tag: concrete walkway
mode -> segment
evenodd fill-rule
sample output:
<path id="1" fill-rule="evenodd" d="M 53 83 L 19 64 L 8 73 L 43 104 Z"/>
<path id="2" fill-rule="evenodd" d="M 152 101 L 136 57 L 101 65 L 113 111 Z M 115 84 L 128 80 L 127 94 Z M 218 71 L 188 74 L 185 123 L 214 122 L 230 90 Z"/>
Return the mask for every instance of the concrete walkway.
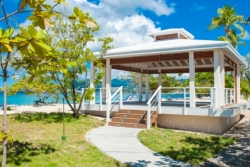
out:
<path id="1" fill-rule="evenodd" d="M 170 158 L 162 156 L 154 152 L 146 147 L 142 144 L 140 142 L 137 137 L 138 133 L 143 129 L 136 129 L 119 127 L 115 127 L 105 126 L 106 127 L 101 127 L 91 130 L 87 135 L 87 140 L 100 149 L 105 153 L 114 158 L 124 163 L 130 164 L 134 167 L 159 167 L 172 166 L 176 167 L 191 166 L 191 165 L 181 162 L 173 160 Z"/>
<path id="2" fill-rule="evenodd" d="M 239 140 L 238 141 L 237 143 L 227 148 L 217 155 L 205 162 L 205 163 L 199 166 L 204 167 L 250 167 L 250 110 L 246 110 L 242 112 L 241 111 L 241 115 L 242 119 L 228 131 L 222 136 L 231 137 L 235 137 Z"/>

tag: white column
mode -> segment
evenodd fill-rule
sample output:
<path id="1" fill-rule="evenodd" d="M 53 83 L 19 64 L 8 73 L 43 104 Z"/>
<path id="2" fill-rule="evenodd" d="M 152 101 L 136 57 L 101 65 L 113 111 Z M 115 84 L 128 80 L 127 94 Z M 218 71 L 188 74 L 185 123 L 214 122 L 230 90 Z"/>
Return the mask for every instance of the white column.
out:
<path id="1" fill-rule="evenodd" d="M 106 66 L 103 70 L 105 74 L 102 78 L 102 88 L 105 88 L 106 86 Z M 105 101 L 106 97 L 104 91 L 105 93 L 106 89 L 101 89 L 102 96 L 101 94 L 102 98 L 102 102 L 105 102 L 106 100 Z"/>
<path id="2" fill-rule="evenodd" d="M 220 98 L 220 106 L 225 106 L 225 75 L 224 60 L 224 54 L 221 52 L 219 52 L 220 62 L 220 90 L 221 88 L 220 93 L 221 97 Z"/>
<path id="3" fill-rule="evenodd" d="M 106 100 L 108 100 L 109 99 L 111 95 L 110 94 L 111 82 L 110 77 L 111 79 L 111 69 L 110 62 L 110 58 L 107 58 L 106 61 Z"/>
<path id="4" fill-rule="evenodd" d="M 237 64 L 236 75 L 236 103 L 239 103 L 240 101 L 240 69 L 239 64 Z"/>
<path id="5" fill-rule="evenodd" d="M 216 88 L 215 97 L 216 101 L 215 99 L 215 108 L 220 108 L 221 105 L 220 104 L 221 101 L 220 90 L 221 85 L 220 80 L 221 75 L 219 74 L 221 73 L 220 66 L 220 56 L 219 51 L 220 50 L 216 49 L 214 51 L 214 87 Z"/>
<path id="6" fill-rule="evenodd" d="M 189 87 L 190 91 L 189 89 L 190 99 L 190 107 L 196 107 L 195 100 L 195 68 L 194 57 L 194 53 L 195 52 L 191 51 L 189 53 Z"/>
<path id="7" fill-rule="evenodd" d="M 141 103 L 142 99 L 142 73 L 138 73 L 139 81 L 138 85 L 139 91 L 139 100 Z"/>
<path id="8" fill-rule="evenodd" d="M 94 84 L 95 76 L 95 69 L 94 64 L 92 61 L 90 64 L 90 88 L 95 88 Z M 90 101 L 90 104 L 95 104 L 95 90 L 94 93 L 91 95 L 94 97 L 93 100 Z"/>
<path id="9" fill-rule="evenodd" d="M 162 86 L 162 78 L 161 69 L 159 69 L 158 72 L 158 87 L 161 86 Z"/>
<path id="10" fill-rule="evenodd" d="M 145 74 L 146 76 L 146 101 L 150 100 L 149 99 L 149 74 Z"/>

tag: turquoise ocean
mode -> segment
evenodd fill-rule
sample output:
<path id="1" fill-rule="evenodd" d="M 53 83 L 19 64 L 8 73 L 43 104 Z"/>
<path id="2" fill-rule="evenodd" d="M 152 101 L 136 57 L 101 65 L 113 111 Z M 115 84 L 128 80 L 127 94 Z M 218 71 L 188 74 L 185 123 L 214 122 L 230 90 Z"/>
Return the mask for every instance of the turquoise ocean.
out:
<path id="1" fill-rule="evenodd" d="M 39 100 L 37 99 L 39 98 L 34 95 L 28 95 L 22 92 L 18 92 L 17 94 L 11 96 L 7 96 L 7 102 L 8 104 L 21 105 L 33 105 L 35 100 Z M 184 98 L 184 94 L 175 94 L 171 93 L 173 94 L 162 94 L 162 98 L 168 99 L 169 98 Z M 96 93 L 95 98 L 96 96 L 96 103 L 97 105 L 100 101 L 100 98 L 99 93 Z M 3 94 L 1 91 L 0 96 L 0 105 L 4 104 L 3 103 Z M 129 94 L 125 94 L 127 93 L 123 94 L 123 100 L 126 100 L 128 98 Z M 58 103 L 63 103 L 63 97 L 62 95 Z M 145 94 L 142 95 L 142 99 L 144 102 L 145 98 Z M 138 95 L 134 95 L 134 96 L 137 100 L 139 99 Z M 48 99 L 48 102 L 52 101 L 52 99 Z M 189 94 L 187 94 L 186 97 L 189 97 Z M 88 103 L 88 101 L 84 102 L 87 103 Z"/>

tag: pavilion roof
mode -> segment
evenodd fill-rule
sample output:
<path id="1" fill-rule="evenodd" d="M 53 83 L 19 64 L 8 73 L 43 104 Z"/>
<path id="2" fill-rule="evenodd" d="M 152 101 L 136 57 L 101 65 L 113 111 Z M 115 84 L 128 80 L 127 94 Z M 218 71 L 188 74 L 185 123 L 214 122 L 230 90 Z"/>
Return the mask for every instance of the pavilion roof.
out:
<path id="1" fill-rule="evenodd" d="M 158 35 L 162 35 L 177 32 L 181 33 L 187 36 L 188 34 L 191 38 L 183 39 L 177 38 L 175 39 L 157 40 L 153 42 L 146 43 L 135 45 L 117 48 L 112 49 L 108 51 L 104 58 L 104 59 L 109 58 L 114 59 L 119 58 L 136 57 L 145 56 L 160 55 L 164 55 L 180 53 L 187 53 L 188 51 L 201 52 L 206 51 L 210 51 L 214 49 L 220 49 L 229 58 L 236 63 L 240 64 L 241 69 L 247 67 L 247 62 L 229 42 L 225 41 L 206 40 L 202 40 L 192 39 L 193 35 L 188 33 L 185 29 L 171 29 L 169 30 L 164 30 L 156 33 L 148 34 L 152 37 Z M 97 56 L 101 56 L 99 52 L 93 53 Z"/>

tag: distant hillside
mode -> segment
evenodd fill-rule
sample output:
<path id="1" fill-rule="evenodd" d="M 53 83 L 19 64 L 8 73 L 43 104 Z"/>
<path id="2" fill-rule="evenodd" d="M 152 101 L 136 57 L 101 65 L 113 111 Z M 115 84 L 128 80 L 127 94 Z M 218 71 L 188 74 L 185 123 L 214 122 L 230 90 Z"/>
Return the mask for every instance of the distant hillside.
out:
<path id="1" fill-rule="evenodd" d="M 128 86 L 130 85 L 131 81 L 130 79 L 125 80 L 113 79 L 112 80 L 112 87 Z"/>

